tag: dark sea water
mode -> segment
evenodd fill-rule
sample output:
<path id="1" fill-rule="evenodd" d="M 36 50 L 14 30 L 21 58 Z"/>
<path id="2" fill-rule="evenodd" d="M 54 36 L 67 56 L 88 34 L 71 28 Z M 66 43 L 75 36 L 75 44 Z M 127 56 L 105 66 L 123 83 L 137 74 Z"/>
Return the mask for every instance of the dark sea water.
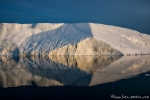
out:
<path id="1" fill-rule="evenodd" d="M 71 99 L 76 98 L 97 99 L 101 100 L 102 99 L 104 100 L 121 98 L 126 100 L 142 99 L 150 99 L 150 56 L 146 55 L 144 56 L 57 56 L 41 57 L 33 56 L 29 57 L 7 56 L 0 56 L 0 96 L 1 100 L 6 99 L 17 98 L 24 99 L 35 98 L 39 99 L 50 98 L 67 98 Z"/>

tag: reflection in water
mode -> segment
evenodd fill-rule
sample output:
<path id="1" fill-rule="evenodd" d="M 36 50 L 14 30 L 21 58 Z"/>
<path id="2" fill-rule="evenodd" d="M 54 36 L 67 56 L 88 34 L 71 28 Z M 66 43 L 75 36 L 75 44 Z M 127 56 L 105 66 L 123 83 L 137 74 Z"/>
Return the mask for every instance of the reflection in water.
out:
<path id="1" fill-rule="evenodd" d="M 95 72 L 92 77 L 92 81 L 91 81 L 90 85 L 100 84 L 110 82 L 112 82 L 123 79 L 128 78 L 134 77 L 136 75 L 150 71 L 150 56 L 124 56 L 122 57 L 118 60 L 114 62 L 108 66 L 106 66 L 108 67 L 102 70 L 99 70 L 99 73 Z"/>
<path id="2" fill-rule="evenodd" d="M 50 59 L 54 61 L 62 64 L 68 66 L 72 67 L 76 67 L 80 69 L 81 70 L 85 71 L 86 72 L 93 72 L 99 69 L 100 70 L 106 67 L 116 60 L 120 58 L 122 56 L 49 56 Z"/>
<path id="3" fill-rule="evenodd" d="M 27 57 L 20 57 L 0 56 L 0 87 L 14 87 L 26 85 L 43 86 L 57 86 L 57 85 L 61 86 L 65 85 L 84 86 L 91 86 L 100 84 L 110 82 L 116 81 L 121 79 L 130 77 L 133 75 L 137 75 L 144 72 L 150 71 L 150 57 L 148 56 L 130 56 L 132 57 L 125 56 L 121 57 L 117 56 L 59 56 L 39 57 L 35 56 Z"/>

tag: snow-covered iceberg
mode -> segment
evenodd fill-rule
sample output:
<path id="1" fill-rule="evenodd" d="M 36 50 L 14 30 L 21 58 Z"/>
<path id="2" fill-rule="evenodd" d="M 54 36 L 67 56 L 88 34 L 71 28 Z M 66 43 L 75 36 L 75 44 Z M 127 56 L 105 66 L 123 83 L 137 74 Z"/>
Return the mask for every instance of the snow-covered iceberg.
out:
<path id="1" fill-rule="evenodd" d="M 1 23 L 0 26 L 0 55 L 120 55 L 125 54 L 123 55 L 132 54 L 150 54 L 150 35 L 145 34 L 132 30 L 124 28 L 113 26 L 100 24 L 90 23 L 74 23 L 70 24 L 64 23 L 47 23 L 27 24 L 5 23 Z"/>

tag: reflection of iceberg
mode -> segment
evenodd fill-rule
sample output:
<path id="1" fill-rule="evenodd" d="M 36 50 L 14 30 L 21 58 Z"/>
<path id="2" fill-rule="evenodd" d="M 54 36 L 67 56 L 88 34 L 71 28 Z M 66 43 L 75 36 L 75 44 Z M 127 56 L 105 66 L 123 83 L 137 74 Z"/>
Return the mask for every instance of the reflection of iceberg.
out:
<path id="1" fill-rule="evenodd" d="M 39 86 L 48 86 L 65 85 L 69 85 L 86 86 L 90 84 L 92 73 L 87 73 L 83 71 L 78 68 L 74 67 L 69 67 L 65 65 L 57 63 L 45 57 L 45 58 L 32 57 L 28 58 L 20 58 L 19 62 L 17 62 L 11 58 L 9 57 L 2 56 L 0 59 L 1 64 L 0 65 L 0 86 L 5 87 L 14 87 L 24 85 L 32 85 L 33 83 Z"/>
<path id="2" fill-rule="evenodd" d="M 150 71 L 150 56 L 124 56 L 120 58 L 120 56 L 68 56 L 70 57 L 62 56 L 50 56 L 50 60 L 51 58 L 53 61 L 61 63 L 65 65 L 72 66 L 76 66 L 82 70 L 86 71 L 87 72 L 91 72 L 92 74 L 92 79 L 89 85 L 91 86 L 105 83 L 109 82 L 113 82 L 118 80 L 126 78 L 131 77 L 134 75 L 139 75 L 137 74 L 143 73 L 149 71 Z"/>
<path id="3" fill-rule="evenodd" d="M 86 72 L 93 72 L 99 70 L 100 70 L 106 67 L 116 60 L 120 58 L 122 56 L 49 56 L 51 60 L 53 60 L 54 61 L 68 66 L 77 67 L 81 70 L 82 70 Z"/>
<path id="4" fill-rule="evenodd" d="M 81 86 L 91 86 L 105 83 L 109 82 L 113 82 L 121 79 L 131 77 L 131 76 L 146 72 L 150 70 L 150 57 L 148 56 L 129 56 L 131 57 L 124 56 L 120 58 L 119 56 L 59 56 L 39 57 L 33 56 L 26 58 L 13 57 L 1 56 L 0 59 L 0 87 L 15 87 L 23 85 L 28 85 L 47 86 L 68 85 Z"/>
<path id="5" fill-rule="evenodd" d="M 93 75 L 90 85 L 102 84 L 103 83 L 112 82 L 122 79 L 129 78 L 135 75 L 139 75 L 138 74 L 150 71 L 150 56 L 124 56 L 118 60 L 114 62 L 110 65 L 105 68 L 106 69 L 99 70 L 99 72 L 94 72 Z"/>

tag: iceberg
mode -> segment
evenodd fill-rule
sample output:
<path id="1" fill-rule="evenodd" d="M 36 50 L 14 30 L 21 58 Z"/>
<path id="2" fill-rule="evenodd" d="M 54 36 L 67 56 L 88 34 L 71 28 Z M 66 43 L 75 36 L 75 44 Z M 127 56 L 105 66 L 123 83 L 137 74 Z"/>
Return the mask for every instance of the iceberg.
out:
<path id="1" fill-rule="evenodd" d="M 29 24 L 7 23 L 1 23 L 0 26 L 0 55 L 49 55 L 47 56 L 54 55 L 114 55 L 145 54 L 150 54 L 150 35 L 138 32 L 138 31 L 133 30 L 110 25 L 107 25 L 92 23 L 43 23 Z"/>

